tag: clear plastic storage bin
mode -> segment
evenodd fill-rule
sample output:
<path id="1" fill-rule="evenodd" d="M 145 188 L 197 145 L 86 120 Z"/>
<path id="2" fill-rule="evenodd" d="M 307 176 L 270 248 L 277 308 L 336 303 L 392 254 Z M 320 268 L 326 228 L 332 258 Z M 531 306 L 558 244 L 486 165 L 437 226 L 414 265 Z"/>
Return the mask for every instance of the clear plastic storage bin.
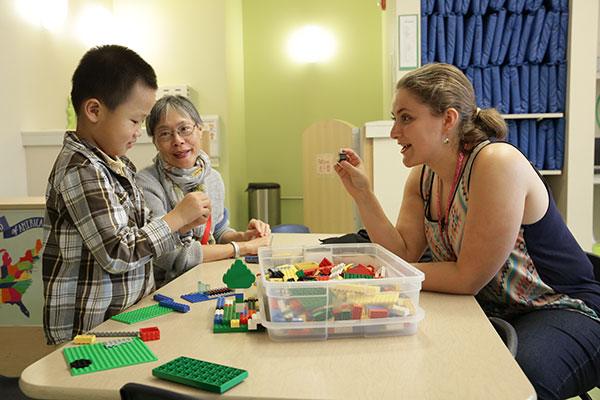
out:
<path id="1" fill-rule="evenodd" d="M 258 250 L 261 275 L 257 283 L 260 306 L 263 316 L 263 325 L 267 328 L 270 339 L 278 341 L 293 340 L 323 340 L 334 337 L 409 335 L 414 334 L 425 313 L 419 306 L 419 295 L 424 274 L 397 256 L 377 244 L 362 244 L 341 244 L 286 247 L 263 247 Z M 321 264 L 324 257 L 334 265 L 345 264 L 368 266 L 375 271 L 376 277 L 352 279 L 336 279 L 312 281 L 290 281 L 289 269 L 282 281 L 271 281 L 269 277 L 282 266 L 295 265 L 311 262 Z"/>

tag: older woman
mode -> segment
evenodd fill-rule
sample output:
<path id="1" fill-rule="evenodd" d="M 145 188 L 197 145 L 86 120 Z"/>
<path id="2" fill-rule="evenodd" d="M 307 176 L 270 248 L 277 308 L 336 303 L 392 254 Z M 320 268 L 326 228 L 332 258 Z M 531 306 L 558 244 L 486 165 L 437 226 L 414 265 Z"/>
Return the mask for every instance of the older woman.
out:
<path id="1" fill-rule="evenodd" d="M 210 157 L 200 149 L 202 122 L 198 112 L 193 104 L 187 99 L 181 96 L 164 96 L 156 102 L 146 121 L 146 129 L 159 153 L 153 158 L 154 164 L 141 171 L 136 178 L 138 183 L 143 190 L 146 203 L 157 217 L 169 213 L 188 192 L 201 191 L 209 196 L 211 203 L 211 216 L 206 224 L 194 228 L 187 240 L 188 246 L 174 250 L 157 258 L 154 263 L 156 284 L 160 287 L 200 263 L 245 255 L 257 254 L 258 247 L 268 245 L 270 240 L 270 228 L 268 224 L 256 219 L 251 219 L 245 232 L 237 232 L 231 228 L 226 210 L 224 206 L 225 190 L 223 181 L 219 173 L 211 168 Z"/>

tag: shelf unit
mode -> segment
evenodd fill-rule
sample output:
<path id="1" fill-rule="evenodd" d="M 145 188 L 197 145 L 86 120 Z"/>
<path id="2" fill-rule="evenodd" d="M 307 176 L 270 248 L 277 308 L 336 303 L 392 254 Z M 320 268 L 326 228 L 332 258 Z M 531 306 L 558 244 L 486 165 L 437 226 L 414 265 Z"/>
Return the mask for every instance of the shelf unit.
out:
<path id="1" fill-rule="evenodd" d="M 551 171 L 556 176 L 549 176 L 548 180 L 559 210 L 576 239 L 585 250 L 592 250 L 593 236 L 594 186 L 589 183 L 597 179 L 593 174 L 593 147 L 594 129 L 589 121 L 594 121 L 596 93 L 594 82 L 596 78 L 596 68 L 597 42 L 590 39 L 589 32 L 598 32 L 598 2 L 569 1 L 569 14 L 567 90 L 565 116 L 565 149 L 563 171 Z M 421 15 L 421 0 L 397 0 L 388 3 L 390 12 L 386 23 L 392 31 L 400 15 Z M 396 80 L 406 72 L 398 68 L 396 56 L 394 57 L 389 75 L 389 87 L 393 88 Z M 384 60 L 389 60 L 389 54 L 397 55 L 397 36 L 391 35 L 392 39 L 383 42 L 388 45 L 384 52 Z M 512 118 L 559 118 L 553 116 L 520 114 Z M 389 99 L 393 95 L 390 88 Z"/>
<path id="2" fill-rule="evenodd" d="M 506 119 L 535 119 L 539 120 L 551 118 L 560 118 L 564 117 L 564 113 L 532 113 L 528 114 L 502 114 L 502 116 Z"/>
<path id="3" fill-rule="evenodd" d="M 536 119 L 539 121 L 543 119 L 554 118 L 563 118 L 565 113 L 525 113 L 523 114 L 502 114 L 504 119 Z M 560 170 L 540 170 L 541 174 L 546 176 L 557 175 L 561 175 L 562 171 Z"/>

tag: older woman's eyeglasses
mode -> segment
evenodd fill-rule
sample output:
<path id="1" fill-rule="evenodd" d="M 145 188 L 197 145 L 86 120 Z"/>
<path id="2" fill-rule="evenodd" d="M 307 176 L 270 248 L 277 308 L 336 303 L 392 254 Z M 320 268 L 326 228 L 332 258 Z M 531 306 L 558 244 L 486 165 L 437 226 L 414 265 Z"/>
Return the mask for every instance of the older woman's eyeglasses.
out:
<path id="1" fill-rule="evenodd" d="M 178 127 L 174 133 L 172 130 L 165 129 L 161 129 L 157 131 L 155 135 L 158 141 L 163 142 L 170 142 L 173 138 L 176 132 L 180 137 L 185 138 L 189 137 L 194 131 L 197 125 L 195 124 L 187 123 Z"/>

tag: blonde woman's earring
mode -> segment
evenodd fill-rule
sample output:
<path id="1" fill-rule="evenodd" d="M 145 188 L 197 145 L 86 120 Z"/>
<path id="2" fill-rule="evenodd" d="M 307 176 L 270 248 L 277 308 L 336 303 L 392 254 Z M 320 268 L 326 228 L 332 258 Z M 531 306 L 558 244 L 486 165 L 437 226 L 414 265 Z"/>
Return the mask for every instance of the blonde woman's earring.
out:
<path id="1" fill-rule="evenodd" d="M 444 143 L 447 144 L 448 144 L 450 140 L 449 139 L 447 136 L 444 140 Z"/>

